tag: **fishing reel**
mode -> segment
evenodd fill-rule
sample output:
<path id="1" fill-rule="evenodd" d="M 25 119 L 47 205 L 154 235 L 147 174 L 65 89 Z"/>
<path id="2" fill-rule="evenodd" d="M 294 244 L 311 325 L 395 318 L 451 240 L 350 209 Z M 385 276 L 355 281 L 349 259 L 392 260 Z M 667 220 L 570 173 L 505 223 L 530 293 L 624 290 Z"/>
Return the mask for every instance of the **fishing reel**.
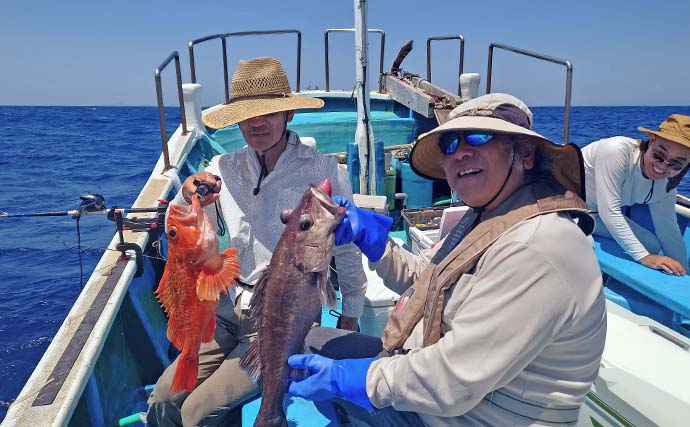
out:
<path id="1" fill-rule="evenodd" d="M 100 212 L 106 209 L 105 200 L 104 196 L 97 194 L 93 194 L 89 192 L 85 194 L 80 195 L 81 203 L 79 209 L 79 213 L 87 213 Z"/>
<path id="2" fill-rule="evenodd" d="M 198 194 L 202 198 L 210 194 L 215 193 L 219 193 L 219 190 L 215 190 L 215 185 L 211 185 L 211 184 L 207 182 L 203 182 L 195 179 L 193 183 L 196 187 L 195 194 Z M 220 182 L 221 178 L 218 176 L 214 175 L 215 180 Z"/>

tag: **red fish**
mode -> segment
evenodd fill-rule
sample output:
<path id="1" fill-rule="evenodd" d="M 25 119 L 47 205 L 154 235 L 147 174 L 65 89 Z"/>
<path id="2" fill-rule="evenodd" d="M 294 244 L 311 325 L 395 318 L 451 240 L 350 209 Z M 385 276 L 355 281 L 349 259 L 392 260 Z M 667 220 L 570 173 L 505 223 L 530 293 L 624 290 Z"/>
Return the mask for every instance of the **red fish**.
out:
<path id="1" fill-rule="evenodd" d="M 312 185 L 306 190 L 297 208 L 282 212 L 281 219 L 286 226 L 274 251 L 267 270 L 257 283 L 250 303 L 251 317 L 255 324 L 258 335 L 242 358 L 240 363 L 255 381 L 262 377 L 262 402 L 253 427 L 287 427 L 287 422 L 282 406 L 283 398 L 290 374 L 287 359 L 290 355 L 301 352 L 305 337 L 319 313 L 323 303 L 334 307 L 336 300 L 335 292 L 327 277 L 327 272 L 333 251 L 334 239 L 333 231 L 345 214 L 345 209 L 331 200 L 331 185 L 328 179 L 317 186 Z"/>
<path id="2" fill-rule="evenodd" d="M 201 342 L 210 342 L 213 338 L 216 325 L 216 312 L 221 291 L 227 293 L 227 287 L 236 285 L 239 269 L 236 257 L 237 251 L 230 248 L 220 254 L 218 238 L 213 224 L 201 207 L 198 197 L 194 195 L 191 206 L 171 205 L 168 214 L 168 237 L 169 257 L 163 274 L 157 289 L 156 294 L 168 316 L 167 337 L 175 347 L 181 351 L 170 391 L 172 395 L 184 390 L 191 392 L 196 386 L 198 367 L 198 354 Z"/>

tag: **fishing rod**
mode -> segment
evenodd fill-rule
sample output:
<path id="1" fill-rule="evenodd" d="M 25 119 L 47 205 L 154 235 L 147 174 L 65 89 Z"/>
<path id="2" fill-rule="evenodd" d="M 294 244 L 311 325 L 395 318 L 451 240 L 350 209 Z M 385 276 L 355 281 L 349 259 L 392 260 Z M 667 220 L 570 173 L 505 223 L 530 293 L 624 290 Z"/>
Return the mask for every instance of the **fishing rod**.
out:
<path id="1" fill-rule="evenodd" d="M 81 203 L 79 209 L 62 211 L 42 212 L 18 213 L 10 213 L 0 210 L 0 218 L 36 217 L 70 216 L 71 216 L 75 219 L 82 215 L 89 214 L 106 214 L 105 198 L 102 195 L 89 193 L 87 193 L 80 195 Z"/>
<path id="2" fill-rule="evenodd" d="M 134 232 L 147 231 L 152 231 L 159 235 L 165 224 L 165 215 L 168 204 L 168 200 L 159 200 L 159 205 L 154 208 L 119 208 L 115 206 L 108 209 L 105 203 L 105 198 L 99 194 L 89 193 L 80 195 L 81 202 L 78 209 L 70 210 L 45 212 L 11 213 L 0 211 L 0 218 L 54 217 L 63 216 L 70 216 L 77 221 L 77 250 L 79 255 L 80 269 L 80 285 L 83 290 L 83 265 L 79 221 L 82 215 L 106 215 L 108 219 L 116 223 L 116 231 L 119 237 L 119 242 L 115 249 L 121 252 L 120 260 L 128 260 L 127 251 L 132 249 L 135 253 L 135 260 L 137 268 L 135 278 L 143 275 L 143 251 L 137 244 L 126 242 L 123 234 L 126 229 Z M 155 217 L 142 219 L 135 217 L 129 218 L 125 216 L 132 213 L 158 213 Z"/>

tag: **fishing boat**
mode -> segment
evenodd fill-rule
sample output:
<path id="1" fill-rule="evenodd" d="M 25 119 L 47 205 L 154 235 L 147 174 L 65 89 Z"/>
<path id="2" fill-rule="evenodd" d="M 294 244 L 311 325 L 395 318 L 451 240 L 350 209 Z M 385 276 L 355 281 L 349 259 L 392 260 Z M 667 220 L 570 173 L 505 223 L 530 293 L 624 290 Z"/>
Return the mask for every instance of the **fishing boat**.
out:
<path id="1" fill-rule="evenodd" d="M 201 84 L 196 81 L 195 47 L 206 42 L 221 42 L 225 77 L 225 103 L 229 102 L 226 42 L 234 38 L 281 34 L 296 39 L 295 89 L 302 95 L 324 99 L 324 109 L 298 111 L 288 127 L 323 153 L 334 156 L 348 169 L 358 204 L 394 216 L 398 228 L 390 233 L 404 245 L 420 249 L 428 235 L 419 230 L 439 228 L 433 219 L 441 215 L 442 205 L 452 198 L 448 187 L 415 176 L 403 156 L 418 135 L 433 128 L 453 107 L 473 95 L 471 88 L 459 87 L 457 95 L 431 83 L 430 47 L 434 40 L 457 40 L 460 45 L 460 76 L 463 72 L 464 36 L 431 36 L 427 41 L 427 78 L 403 70 L 398 60 L 390 72 L 384 72 L 385 32 L 367 28 L 363 17 L 357 20 L 354 28 L 324 30 L 325 90 L 300 90 L 301 32 L 297 30 L 252 31 L 215 34 L 188 42 L 191 82 L 182 84 L 180 55 L 174 51 L 157 67 L 154 77 L 157 91 L 162 145 L 161 155 L 131 209 L 111 209 L 106 213 L 118 224 L 118 230 L 40 362 L 8 412 L 1 426 L 81 426 L 142 425 L 147 397 L 161 372 L 176 356 L 166 337 L 167 319 L 153 293 L 165 265 L 166 243 L 163 224 L 168 200 L 172 200 L 184 178 L 204 168 L 213 156 L 242 148 L 244 142 L 237 126 L 211 131 L 202 124 L 201 116 L 223 105 L 201 108 Z M 599 375 L 580 412 L 578 426 L 686 426 L 690 419 L 690 389 L 683 373 L 690 372 L 690 338 L 677 330 L 690 315 L 682 295 L 651 295 L 655 285 L 678 287 L 685 278 L 662 277 L 647 269 L 643 275 L 607 242 L 599 240 L 595 244 L 606 280 L 631 287 L 677 315 L 677 324 L 665 325 L 648 317 L 639 316 L 615 303 L 608 303 L 608 337 Z M 356 92 L 329 89 L 328 36 L 336 32 L 354 33 L 361 63 Z M 377 336 L 397 298 L 364 263 L 369 281 L 362 331 Z M 564 65 L 567 72 L 564 135 L 567 141 L 572 68 L 570 62 L 495 42 L 489 48 L 486 92 L 491 92 L 492 56 L 496 49 Z M 160 74 L 171 71 L 174 63 L 181 123 L 171 136 L 167 136 Z M 301 426 L 339 425 L 337 419 L 328 419 L 305 400 L 286 399 L 288 418 Z M 378 88 L 370 93 L 367 82 L 367 35 L 379 34 L 381 42 Z M 257 400 L 244 404 L 242 425 L 251 425 L 258 408 Z M 690 209 L 679 205 L 679 217 L 688 220 Z M 324 310 L 323 325 L 334 325 L 335 320 Z M 690 230 L 685 241 L 690 246 Z"/>

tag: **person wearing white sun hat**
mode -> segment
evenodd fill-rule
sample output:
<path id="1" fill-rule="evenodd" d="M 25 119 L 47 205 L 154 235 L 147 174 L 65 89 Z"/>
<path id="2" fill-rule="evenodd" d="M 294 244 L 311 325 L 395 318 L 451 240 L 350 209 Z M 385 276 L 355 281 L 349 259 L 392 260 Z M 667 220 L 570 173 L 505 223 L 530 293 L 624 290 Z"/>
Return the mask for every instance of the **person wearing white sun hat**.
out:
<path id="1" fill-rule="evenodd" d="M 230 103 L 204 114 L 202 120 L 207 127 L 217 129 L 237 124 L 248 146 L 237 151 L 213 157 L 204 171 L 193 174 L 185 180 L 181 190 L 171 204 L 190 204 L 192 194 L 202 185 L 209 190 L 202 203 L 212 220 L 223 219 L 227 227 L 227 245 L 237 250 L 240 267 L 240 288 L 228 297 L 222 295 L 218 308 L 215 338 L 209 343 L 203 343 L 200 350 L 198 384 L 194 391 L 171 396 L 168 391 L 174 374 L 176 362 L 169 366 L 160 377 L 150 398 L 147 419 L 149 426 L 215 426 L 238 425 L 235 408 L 259 393 L 259 386 L 251 381 L 238 362 L 255 336 L 253 326 L 249 321 L 247 305 L 254 285 L 269 262 L 273 251 L 285 227 L 280 218 L 281 211 L 297 206 L 306 188 L 327 178 L 332 182 L 332 193 L 352 198 L 348 176 L 333 159 L 325 157 L 313 148 L 301 142 L 298 136 L 286 127 L 297 109 L 317 109 L 323 107 L 324 100 L 297 95 L 291 92 L 287 77 L 279 61 L 268 56 L 240 62 L 232 78 Z M 357 331 L 358 317 L 362 314 L 367 283 L 359 250 L 353 244 L 335 248 L 334 254 L 343 306 L 338 328 Z"/>
<path id="2" fill-rule="evenodd" d="M 661 123 L 658 130 L 651 130 L 641 126 L 637 129 L 649 135 L 649 141 L 618 136 L 593 142 L 583 149 L 587 202 L 597 220 L 594 234 L 615 239 L 620 246 L 636 261 L 648 267 L 661 270 L 673 275 L 685 275 L 689 269 L 685 245 L 677 222 L 675 210 L 677 186 L 690 167 L 690 116 L 674 114 Z M 622 214 L 622 209 L 636 204 L 648 205 L 654 227 L 654 233 Z M 663 249 L 663 255 L 658 254 Z"/>
<path id="3" fill-rule="evenodd" d="M 411 166 L 419 175 L 446 181 L 471 209 L 443 241 L 418 256 L 406 251 L 386 237 L 390 223 L 377 214 L 357 208 L 350 200 L 338 199 L 348 213 L 335 231 L 337 243 L 355 242 L 387 285 L 401 295 L 379 342 L 357 333 L 315 328 L 308 334 L 305 347 L 311 354 L 292 355 L 287 362 L 294 369 L 304 369 L 311 375 L 291 382 L 288 392 L 312 400 L 331 399 L 345 410 L 353 425 L 380 426 L 554 426 L 575 425 L 579 409 L 598 372 L 606 335 L 606 313 L 601 274 L 589 236 L 595 224 L 583 199 L 583 171 L 578 147 L 556 144 L 531 130 L 532 114 L 525 104 L 511 95 L 495 93 L 469 100 L 452 111 L 447 122 L 419 138 L 411 153 Z"/>

